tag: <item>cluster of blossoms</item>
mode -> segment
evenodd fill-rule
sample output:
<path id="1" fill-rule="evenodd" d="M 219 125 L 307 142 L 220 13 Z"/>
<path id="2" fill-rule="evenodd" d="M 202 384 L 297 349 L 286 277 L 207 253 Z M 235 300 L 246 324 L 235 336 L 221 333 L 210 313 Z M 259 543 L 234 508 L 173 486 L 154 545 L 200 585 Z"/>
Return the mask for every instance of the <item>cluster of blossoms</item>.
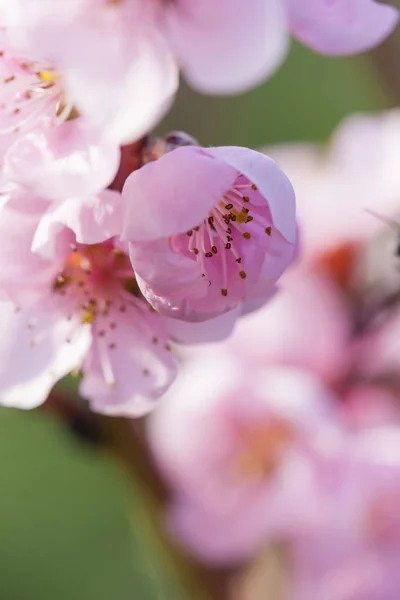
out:
<path id="1" fill-rule="evenodd" d="M 304 253 L 293 270 L 282 278 L 280 293 L 265 307 L 243 318 L 228 341 L 188 349 L 182 372 L 149 420 L 149 438 L 155 457 L 172 490 L 167 522 L 176 539 L 202 560 L 214 564 L 237 564 L 247 559 L 268 545 L 283 544 L 290 567 L 285 598 L 296 600 L 393 600 L 398 597 L 400 544 L 400 404 L 400 348 L 398 338 L 400 319 L 398 262 L 399 227 L 395 219 L 399 210 L 400 176 L 397 163 L 400 152 L 400 112 L 394 111 L 378 116 L 355 116 L 346 120 L 336 132 L 327 151 L 310 144 L 269 148 L 268 152 L 284 167 L 296 186 L 298 217 Z M 363 177 L 368 164 L 368 178 Z"/>
<path id="2" fill-rule="evenodd" d="M 316 0 L 186 1 L 103 0 L 0 0 L 0 152 L 1 156 L 0 257 L 0 402 L 8 406 L 33 407 L 44 401 L 55 382 L 71 371 L 83 374 L 80 391 L 95 410 L 109 414 L 139 415 L 149 410 L 174 379 L 176 367 L 171 351 L 171 341 L 196 342 L 226 337 L 239 316 L 261 306 L 275 294 L 277 282 L 298 253 L 293 186 L 277 164 L 262 153 L 239 147 L 201 148 L 192 140 L 176 137 L 152 144 L 148 133 L 171 105 L 178 85 L 178 66 L 195 89 L 212 93 L 232 93 L 247 89 L 269 75 L 284 58 L 289 33 L 318 51 L 329 54 L 360 52 L 380 42 L 397 25 L 397 10 L 371 0 L 334 1 Z"/>

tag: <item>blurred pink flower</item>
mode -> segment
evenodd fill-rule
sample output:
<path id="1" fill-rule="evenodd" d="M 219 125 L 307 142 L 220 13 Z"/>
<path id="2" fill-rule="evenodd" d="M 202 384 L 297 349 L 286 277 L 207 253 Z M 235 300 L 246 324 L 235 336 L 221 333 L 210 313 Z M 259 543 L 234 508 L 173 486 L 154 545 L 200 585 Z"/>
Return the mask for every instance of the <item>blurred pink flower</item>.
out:
<path id="1" fill-rule="evenodd" d="M 294 258 L 297 242 L 294 192 L 288 179 L 272 160 L 261 154 L 245 148 L 232 147 L 210 148 L 185 147 L 173 151 L 128 176 L 122 193 L 127 206 L 122 238 L 129 243 L 130 256 L 143 294 L 158 311 L 169 316 L 189 320 L 205 320 L 234 308 L 246 300 L 268 298 L 274 291 L 275 283 Z"/>
<path id="2" fill-rule="evenodd" d="M 173 536 L 206 562 L 235 562 L 248 556 L 264 543 L 290 535 L 306 526 L 308 519 L 314 519 L 314 462 L 335 463 L 344 438 L 335 417 L 335 411 L 331 396 L 315 379 L 296 370 L 269 368 L 257 373 L 249 370 L 247 361 L 233 358 L 226 353 L 224 344 L 188 358 L 178 379 L 149 420 L 149 439 L 158 464 L 176 494 L 168 514 Z"/>
<path id="3" fill-rule="evenodd" d="M 128 258 L 113 239 L 109 239 L 114 215 L 104 210 L 79 214 L 79 225 L 98 238 L 103 231 L 102 241 L 91 245 L 80 244 L 70 229 L 64 225 L 74 216 L 68 213 L 64 219 L 55 220 L 46 232 L 42 232 L 45 243 L 43 255 L 31 252 L 32 240 L 42 217 L 44 201 L 19 190 L 0 211 L 0 233 L 2 244 L 0 283 L 2 294 L 0 306 L 0 404 L 29 409 L 42 403 L 55 383 L 73 369 L 83 370 L 84 377 L 79 390 L 96 411 L 108 414 L 138 416 L 153 408 L 155 399 L 163 393 L 174 378 L 175 366 L 168 343 L 165 324 L 141 297 Z"/>
<path id="4" fill-rule="evenodd" d="M 184 0 L 177 2 L 133 0 L 122 2 L 111 2 L 104 0 L 57 0 L 57 11 L 50 0 L 1 0 L 0 5 L 1 20 L 9 29 L 12 41 L 27 49 L 29 54 L 48 59 L 62 72 L 67 91 L 80 111 L 104 125 L 112 124 L 114 131 L 128 139 L 145 132 L 167 107 L 177 85 L 175 62 L 180 65 L 188 81 L 199 91 L 210 93 L 237 93 L 250 88 L 272 74 L 286 56 L 290 33 L 314 50 L 327 54 L 348 54 L 363 51 L 381 42 L 394 28 L 399 17 L 395 7 L 379 4 L 372 0 L 337 0 L 328 3 L 322 0 L 248 0 L 245 4 L 240 0 Z M 127 99 L 137 108 L 133 111 L 128 109 Z"/>
<path id="5" fill-rule="evenodd" d="M 400 432 L 399 427 L 381 427 L 359 434 L 348 447 L 346 460 L 334 486 L 334 492 L 326 497 L 325 511 L 320 513 L 322 519 L 304 535 L 298 538 L 293 547 L 292 600 L 397 600 L 399 587 L 400 515 L 398 508 L 400 497 L 400 462 L 399 458 Z"/>
<path id="6" fill-rule="evenodd" d="M 242 360 L 251 363 L 251 368 L 263 369 L 270 365 L 284 365 L 303 369 L 329 383 L 335 383 L 345 376 L 351 366 L 352 358 L 351 331 L 352 324 L 349 307 L 344 297 L 330 279 L 321 273 L 311 271 L 299 272 L 295 269 L 294 273 L 286 276 L 279 293 L 263 308 L 241 319 L 237 324 L 232 336 L 226 345 L 228 349 Z"/>
<path id="7" fill-rule="evenodd" d="M 289 176 L 296 190 L 297 214 L 300 229 L 303 260 L 313 259 L 322 253 L 329 252 L 347 244 L 362 242 L 371 238 L 388 227 L 386 220 L 397 214 L 399 204 L 400 174 L 397 165 L 400 152 L 400 111 L 393 110 L 375 115 L 355 115 L 344 120 L 335 133 L 326 149 L 310 144 L 284 145 L 266 149 L 267 154 L 273 157 Z"/>
<path id="8" fill-rule="evenodd" d="M 178 83 L 178 69 L 162 37 L 157 31 L 147 13 L 137 2 L 107 2 L 92 0 L 57 1 L 57 7 L 47 0 L 17 0 L 12 6 L 7 2 L 0 2 L 0 13 L 3 26 L 3 48 L 2 60 L 5 71 L 4 81 L 9 85 L 2 92 L 7 107 L 24 108 L 24 124 L 41 116 L 60 121 L 79 115 L 118 144 L 131 142 L 146 134 L 164 114 L 172 102 Z M 7 127 L 22 118 L 14 112 L 6 121 Z"/>

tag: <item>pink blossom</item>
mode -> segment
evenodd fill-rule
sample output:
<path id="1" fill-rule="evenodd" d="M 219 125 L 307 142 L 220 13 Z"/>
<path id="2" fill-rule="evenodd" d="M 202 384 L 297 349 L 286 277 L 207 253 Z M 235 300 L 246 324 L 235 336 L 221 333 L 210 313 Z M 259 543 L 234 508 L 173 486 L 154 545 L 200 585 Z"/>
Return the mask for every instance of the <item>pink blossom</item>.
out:
<path id="1" fill-rule="evenodd" d="M 266 152 L 285 170 L 296 190 L 297 214 L 300 228 L 302 248 L 302 259 L 309 259 L 347 244 L 352 244 L 369 240 L 388 227 L 387 220 L 397 215 L 400 181 L 397 158 L 400 152 L 400 111 L 394 110 L 374 115 L 355 115 L 345 119 L 334 134 L 327 149 L 310 144 L 297 144 L 267 148 Z"/>
<path id="2" fill-rule="evenodd" d="M 95 2 L 83 0 L 73 2 L 59 1 L 55 12 L 53 2 L 17 0 L 12 7 L 7 3 L 0 3 L 0 14 L 5 25 L 2 60 L 5 73 L 3 81 L 9 84 L 2 92 L 7 108 L 5 127 L 15 129 L 22 120 L 25 128 L 40 117 L 59 122 L 80 115 L 92 126 L 98 128 L 117 144 L 128 143 L 146 134 L 163 115 L 171 103 L 178 84 L 177 68 L 163 39 L 145 16 L 145 11 L 138 11 L 134 3 Z M 11 111 L 14 107 L 23 109 L 23 117 Z"/>
<path id="3" fill-rule="evenodd" d="M 398 14 L 396 8 L 368 0 L 336 0 L 328 3 L 322 0 L 248 0 L 245 4 L 240 0 L 183 0 L 179 2 L 136 0 L 109 3 L 105 0 L 58 0 L 56 12 L 53 3 L 46 0 L 16 0 L 12 3 L 2 0 L 0 7 L 1 20 L 9 29 L 12 41 L 28 49 L 28 53 L 51 60 L 62 72 L 66 88 L 81 112 L 104 124 L 112 124 L 119 135 L 123 135 L 123 124 L 132 135 L 138 135 L 138 119 L 133 126 L 134 110 L 128 115 L 127 96 L 131 96 L 142 117 L 143 124 L 156 119 L 167 107 L 177 85 L 175 63 L 179 64 L 189 82 L 200 91 L 210 93 L 236 93 L 250 88 L 272 74 L 285 58 L 290 34 L 317 51 L 326 54 L 348 54 L 363 51 L 379 43 L 388 36 L 397 24 Z M 102 104 L 97 101 L 101 94 Z"/>
<path id="4" fill-rule="evenodd" d="M 128 176 L 122 193 L 127 206 L 122 238 L 129 243 L 130 257 L 141 289 L 145 297 L 162 314 L 188 320 L 204 320 L 235 308 L 244 301 L 270 297 L 276 282 L 293 259 L 296 249 L 295 200 L 290 182 L 273 161 L 261 154 L 248 149 L 231 147 L 203 149 L 195 147 L 185 147 L 173 151 Z"/>
<path id="5" fill-rule="evenodd" d="M 79 244 L 70 229 L 65 226 L 62 219 L 55 220 L 44 236 L 45 252 L 41 255 L 30 250 L 42 214 L 44 201 L 19 190 L 0 211 L 0 233 L 4 250 L 1 255 L 0 352 L 0 403 L 29 409 L 43 402 L 56 381 L 75 368 L 85 374 L 79 390 L 97 412 L 137 416 L 151 409 L 156 398 L 164 392 L 174 378 L 175 370 L 163 319 L 151 310 L 139 293 L 129 260 L 114 238 L 109 238 L 113 214 L 107 211 L 79 213 L 80 224 L 97 237 L 103 230 L 103 238 L 92 245 Z"/>
<path id="6" fill-rule="evenodd" d="M 348 455 L 334 487 L 335 492 L 326 498 L 325 510 L 317 526 L 298 538 L 293 547 L 292 564 L 294 568 L 292 585 L 293 591 L 291 598 L 301 600 L 394 600 L 398 597 L 399 574 L 400 523 L 398 507 L 400 495 L 400 469 L 399 454 L 400 432 L 397 427 L 382 427 L 358 435 L 348 447 Z"/>
<path id="7" fill-rule="evenodd" d="M 338 381 L 345 376 L 351 365 L 352 356 L 350 307 L 341 293 L 330 279 L 321 273 L 310 271 L 299 271 L 295 272 L 286 277 L 278 294 L 263 308 L 241 319 L 238 323 L 227 345 L 230 351 L 252 365 L 252 368 L 264 368 L 272 364 L 290 366 L 305 370 L 331 384 Z M 309 342 L 312 329 L 312 343 Z"/>
<path id="8" fill-rule="evenodd" d="M 334 462 L 342 444 L 342 436 L 336 420 L 331 396 L 315 379 L 296 370 L 269 368 L 257 374 L 248 368 L 246 361 L 235 360 L 225 352 L 225 344 L 189 357 L 175 383 L 149 421 L 149 439 L 158 464 L 175 492 L 174 501 L 168 512 L 173 535 L 203 560 L 211 562 L 235 562 L 248 556 L 267 540 L 279 539 L 306 526 L 308 519 L 313 518 L 314 460 Z"/>

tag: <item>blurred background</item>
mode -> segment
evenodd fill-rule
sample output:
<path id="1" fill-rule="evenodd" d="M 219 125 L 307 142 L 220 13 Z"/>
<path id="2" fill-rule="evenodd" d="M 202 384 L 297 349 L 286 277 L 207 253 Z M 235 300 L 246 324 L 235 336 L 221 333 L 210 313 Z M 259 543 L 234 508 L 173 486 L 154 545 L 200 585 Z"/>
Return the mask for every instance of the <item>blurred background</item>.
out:
<path id="1" fill-rule="evenodd" d="M 2 408 L 0 414 L 0 598 L 6 600 L 176 600 L 187 598 L 228 598 L 226 580 L 234 575 L 225 569 L 209 569 L 175 551 L 161 531 L 161 523 L 157 511 L 164 494 L 164 488 L 152 469 L 142 432 L 142 424 L 138 423 L 134 443 L 130 438 L 130 425 L 120 419 L 88 418 L 84 410 L 69 407 L 68 395 L 73 388 L 68 381 L 45 408 L 26 413 Z M 243 96 L 226 99 L 202 97 L 182 86 L 174 108 L 159 128 L 159 132 L 182 129 L 198 138 L 203 145 L 242 145 L 255 148 L 282 142 L 305 140 L 324 142 L 345 115 L 356 112 L 381 110 L 394 104 L 394 99 L 383 83 L 386 78 L 384 48 L 379 55 L 336 59 L 319 56 L 293 42 L 289 58 L 275 76 L 263 86 Z M 279 598 L 281 570 L 276 552 L 264 565 L 261 576 L 269 578 L 268 588 L 257 583 L 242 582 L 242 587 L 251 588 L 242 598 Z M 200 594 L 196 581 L 207 581 Z"/>

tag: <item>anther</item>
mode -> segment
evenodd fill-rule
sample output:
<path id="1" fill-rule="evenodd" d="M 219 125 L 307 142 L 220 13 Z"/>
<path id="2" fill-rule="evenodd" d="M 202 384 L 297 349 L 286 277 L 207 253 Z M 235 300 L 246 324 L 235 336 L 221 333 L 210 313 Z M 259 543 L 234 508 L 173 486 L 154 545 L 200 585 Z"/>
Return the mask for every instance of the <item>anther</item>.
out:
<path id="1" fill-rule="evenodd" d="M 251 238 L 251 234 L 249 232 L 245 232 L 244 231 L 243 236 L 245 239 L 249 239 Z"/>
<path id="2" fill-rule="evenodd" d="M 256 185 L 254 184 L 252 184 L 251 187 L 252 190 L 257 191 L 258 189 Z"/>
<path id="3" fill-rule="evenodd" d="M 211 252 L 207 252 L 206 251 L 205 256 L 209 258 L 213 256 L 213 253 Z"/>
<path id="4" fill-rule="evenodd" d="M 245 202 L 249 202 L 250 200 L 251 199 L 247 196 L 243 196 L 243 201 Z"/>
<path id="5" fill-rule="evenodd" d="M 265 229 L 265 233 L 269 236 L 271 236 L 271 233 L 272 229 L 270 226 Z"/>
<path id="6" fill-rule="evenodd" d="M 196 256 L 199 252 L 200 251 L 196 248 L 194 248 L 191 250 Z"/>
<path id="7" fill-rule="evenodd" d="M 213 254 L 217 254 L 217 248 L 216 246 L 212 246 L 211 251 L 212 249 Z"/>
<path id="8" fill-rule="evenodd" d="M 193 235 L 193 230 L 189 230 L 188 232 L 187 230 L 187 234 L 189 237 Z"/>
<path id="9" fill-rule="evenodd" d="M 233 208 L 233 204 L 232 203 L 228 203 L 230 204 L 225 205 L 225 209 L 230 210 Z"/>
<path id="10" fill-rule="evenodd" d="M 249 216 L 247 217 L 245 222 L 247 223 L 252 221 L 253 219 L 253 217 L 251 216 Z"/>
<path id="11" fill-rule="evenodd" d="M 240 271 L 239 272 L 239 276 L 243 279 L 245 279 L 247 276 L 246 272 L 242 270 Z"/>
<path id="12" fill-rule="evenodd" d="M 226 243 L 225 248 L 226 249 L 228 250 L 231 249 L 231 245 L 228 241 L 228 243 Z"/>
<path id="13" fill-rule="evenodd" d="M 228 290 L 223 288 L 222 290 L 221 288 L 221 292 L 222 296 L 227 296 L 228 294 Z"/>

